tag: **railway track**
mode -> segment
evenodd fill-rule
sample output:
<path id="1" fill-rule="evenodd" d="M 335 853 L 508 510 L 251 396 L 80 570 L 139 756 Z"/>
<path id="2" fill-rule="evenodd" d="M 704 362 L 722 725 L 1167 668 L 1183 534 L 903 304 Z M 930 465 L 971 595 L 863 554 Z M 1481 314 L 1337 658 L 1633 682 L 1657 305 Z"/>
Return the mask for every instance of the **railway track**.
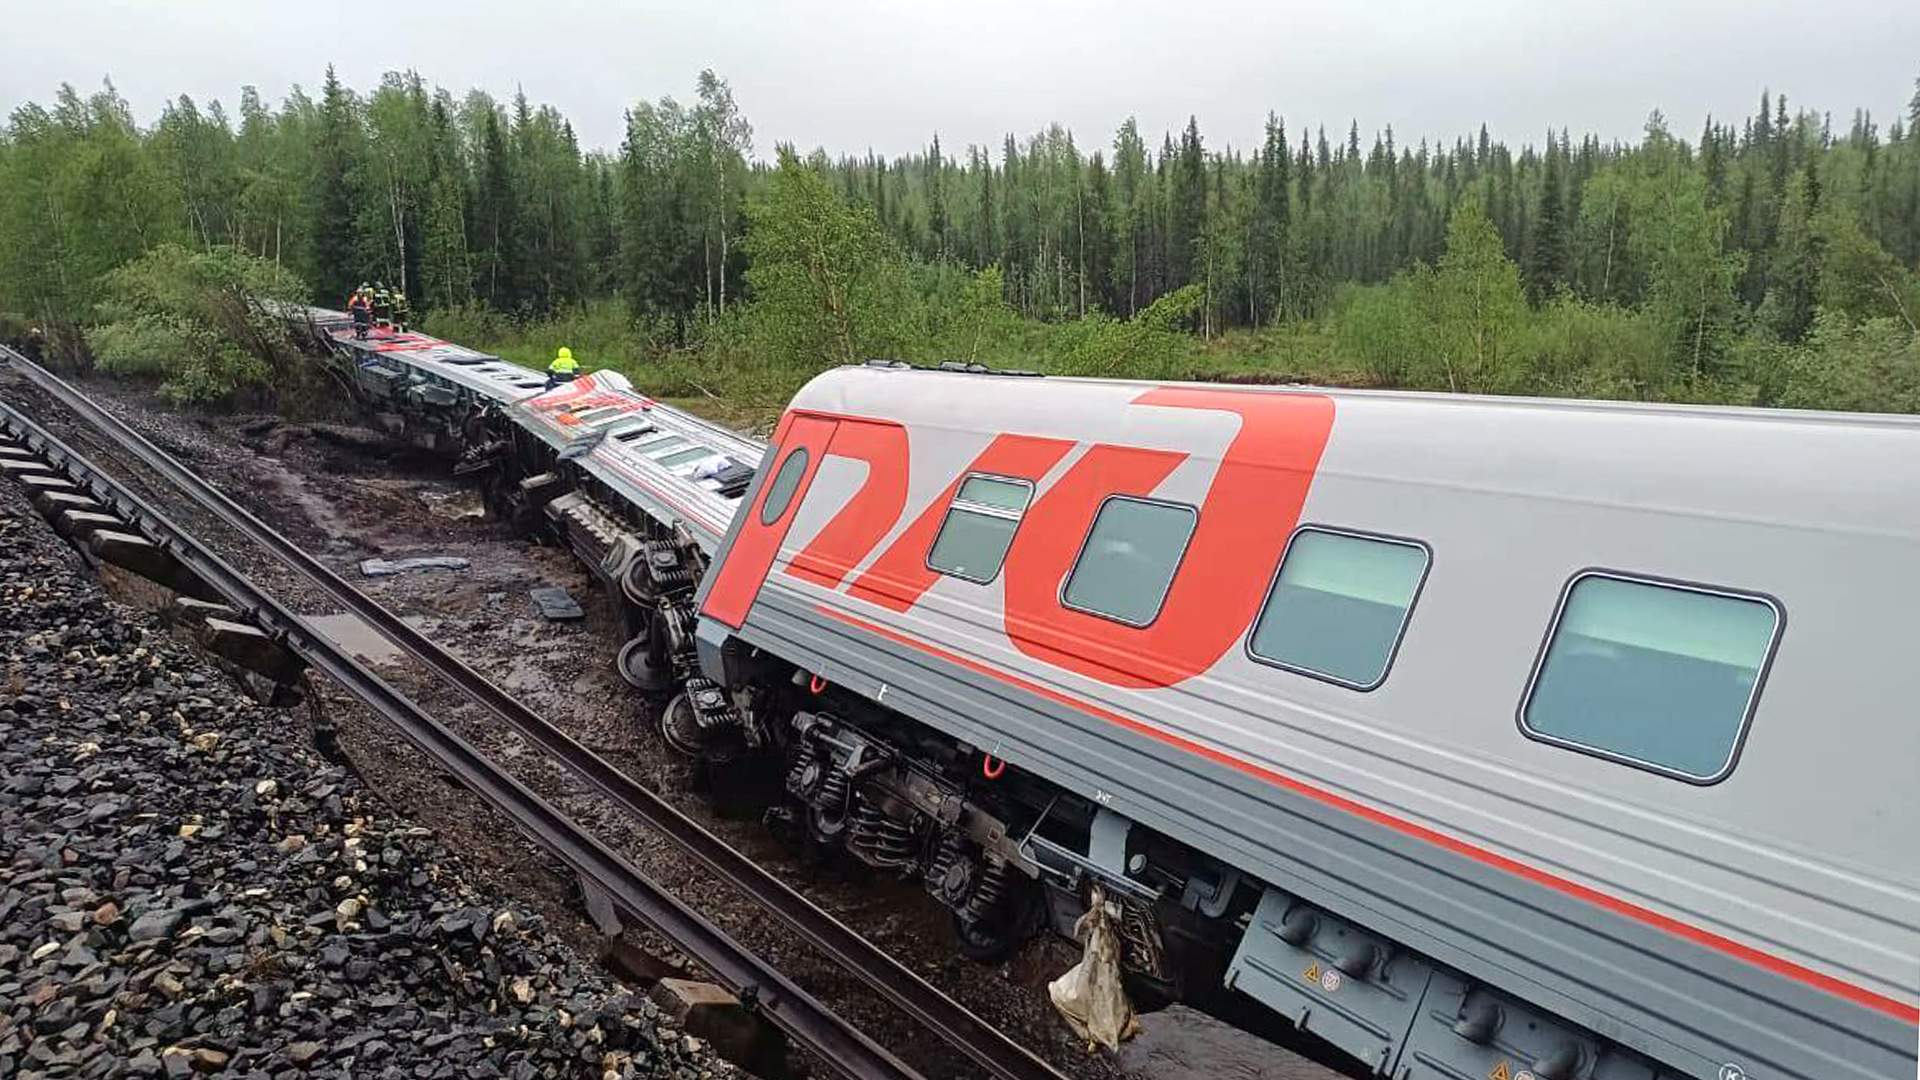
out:
<path id="1" fill-rule="evenodd" d="M 578 875 L 588 896 L 602 899 L 624 918 L 647 925 L 671 940 L 780 1029 L 845 1076 L 917 1078 L 917 1072 L 657 884 L 269 595 L 152 505 L 11 406 L 0 402 L 0 444 L 14 474 L 51 477 L 55 482 L 35 485 L 37 499 L 96 549 L 107 548 L 170 574 L 176 591 L 226 603 L 271 643 L 331 677 Z M 117 451 L 161 477 L 198 507 L 287 565 L 453 688 L 548 753 L 568 771 L 752 900 L 781 923 L 992 1077 L 1059 1078 L 1050 1066 L 932 986 L 420 633 L 61 379 L 9 350 L 0 351 L 9 367 L 78 417 Z"/>

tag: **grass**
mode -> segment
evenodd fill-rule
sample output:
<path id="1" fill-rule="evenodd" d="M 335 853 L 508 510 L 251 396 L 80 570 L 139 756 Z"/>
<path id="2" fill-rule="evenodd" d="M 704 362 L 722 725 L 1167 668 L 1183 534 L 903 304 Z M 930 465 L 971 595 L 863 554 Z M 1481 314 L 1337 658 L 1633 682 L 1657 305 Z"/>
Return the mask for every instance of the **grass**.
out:
<path id="1" fill-rule="evenodd" d="M 427 333 L 543 370 L 559 346 L 569 346 L 584 371 L 610 369 L 624 374 L 639 391 L 711 420 L 745 431 L 768 431 L 788 401 L 818 368 L 759 359 L 741 348 L 670 349 L 660 346 L 635 327 L 617 302 L 599 301 L 536 323 L 519 323 L 482 308 L 438 310 L 424 320 Z M 1160 340 L 1160 351 L 1138 371 L 1113 370 L 1118 376 L 1164 377 L 1170 374 L 1207 381 L 1254 383 L 1304 382 L 1337 386 L 1370 385 L 1363 369 L 1338 357 L 1330 328 L 1311 322 L 1257 330 L 1236 330 L 1206 342 L 1183 334 Z M 992 367 L 1061 371 L 1084 334 L 1074 323 L 1052 324 L 1018 319 L 991 339 L 980 342 L 975 359 Z"/>
<path id="2" fill-rule="evenodd" d="M 1330 327 L 1311 321 L 1253 330 L 1233 330 L 1204 343 L 1197 343 L 1194 360 L 1195 378 L 1206 381 L 1272 384 L 1300 382 L 1339 387 L 1367 387 L 1377 383 L 1362 366 L 1338 354 Z"/>
<path id="3" fill-rule="evenodd" d="M 1739 341 L 1718 373 L 1683 378 L 1670 369 L 1664 341 L 1646 315 L 1623 309 L 1567 301 L 1532 310 L 1503 338 L 1502 367 L 1476 388 L 1483 392 L 1752 404 L 1762 402 L 1858 409 L 1910 409 L 1920 390 L 1912 360 L 1920 346 L 1902 327 L 1884 343 L 1863 345 L 1835 332 L 1791 351 L 1780 345 L 1747 358 Z M 994 367 L 1153 380 L 1182 379 L 1241 383 L 1445 389 L 1448 381 L 1433 371 L 1433 344 L 1420 330 L 1394 338 L 1394 355 L 1364 361 L 1354 343 L 1378 342 L 1359 307 L 1339 302 L 1323 317 L 1254 330 L 1238 329 L 1211 339 L 1102 316 L 1052 323 L 1003 316 L 980 337 L 903 334 L 921 347 L 903 358 L 921 364 L 966 357 Z M 519 323 L 480 308 L 433 312 L 423 327 L 435 335 L 543 370 L 559 345 L 569 346 L 585 371 L 611 369 L 623 373 L 638 390 L 735 429 L 765 434 L 798 389 L 828 363 L 785 358 L 734 323 L 722 323 L 703 347 L 669 349 L 633 323 L 617 301 L 597 301 L 538 323 Z M 1806 367 L 1831 368 L 1839 390 L 1821 383 L 1794 394 Z M 1798 365 L 1784 365 L 1773 353 L 1807 354 Z M 1854 355 L 1887 355 L 1878 369 Z M 1786 385 L 1769 392 L 1756 384 L 1769 381 Z"/>

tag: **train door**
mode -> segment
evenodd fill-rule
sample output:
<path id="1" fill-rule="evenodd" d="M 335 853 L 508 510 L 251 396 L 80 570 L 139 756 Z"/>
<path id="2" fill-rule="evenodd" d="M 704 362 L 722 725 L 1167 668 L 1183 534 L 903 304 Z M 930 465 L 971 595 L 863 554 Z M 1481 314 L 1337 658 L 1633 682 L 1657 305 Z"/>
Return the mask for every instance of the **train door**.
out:
<path id="1" fill-rule="evenodd" d="M 818 471 L 839 422 L 830 418 L 804 414 L 790 415 L 763 466 L 764 471 L 751 504 L 742 509 L 728 544 L 712 574 L 712 580 L 700 612 L 737 631 L 742 625 L 781 548 L 807 490 Z"/>

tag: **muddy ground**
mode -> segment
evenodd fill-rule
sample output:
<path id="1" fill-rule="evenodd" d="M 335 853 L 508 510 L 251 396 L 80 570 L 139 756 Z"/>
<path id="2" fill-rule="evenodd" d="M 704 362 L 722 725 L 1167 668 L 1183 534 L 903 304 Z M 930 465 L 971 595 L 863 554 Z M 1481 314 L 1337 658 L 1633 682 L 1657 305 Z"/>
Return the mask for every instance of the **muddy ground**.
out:
<path id="1" fill-rule="evenodd" d="M 1077 948 L 1056 938 L 1039 938 L 1006 963 L 984 965 L 959 957 L 945 910 L 910 884 L 818 865 L 774 837 L 759 821 L 721 818 L 696 793 L 686 761 L 668 751 L 653 723 L 653 706 L 620 678 L 611 662 L 622 640 L 615 609 L 566 549 L 531 542 L 484 518 L 475 495 L 449 479 L 446 461 L 389 448 L 342 416 L 333 423 L 287 426 L 266 417 L 201 416 L 176 412 L 126 384 L 95 379 L 82 387 L 160 446 L 482 673 L 750 856 L 977 1013 L 1072 1077 L 1333 1075 L 1283 1050 L 1168 1016 L 1151 1025 L 1155 1039 L 1120 1061 L 1085 1048 L 1047 1002 L 1046 985 L 1078 960 Z M 804 946 L 665 842 L 585 790 L 537 751 L 397 654 L 304 581 L 159 487 L 150 484 L 179 521 L 303 615 L 316 616 L 321 627 L 575 818 L 587 822 L 635 864 L 932 1078 L 973 1075 L 951 1050 Z M 541 913 L 580 949 L 600 944 L 566 874 L 336 687 L 319 686 L 319 711 L 369 785 L 407 816 L 436 830 L 450 849 Z M 35 416 L 117 473 L 140 475 L 50 406 L 24 400 Z M 362 559 L 454 555 L 470 567 L 364 578 Z M 563 586 L 586 612 L 582 620 L 556 623 L 542 618 L 528 594 L 536 586 Z M 663 942 L 642 942 L 672 962 L 683 962 Z M 31 396 L 11 379 L 0 386 L 14 400 Z M 310 709 L 289 714 L 290 730 L 306 727 Z"/>

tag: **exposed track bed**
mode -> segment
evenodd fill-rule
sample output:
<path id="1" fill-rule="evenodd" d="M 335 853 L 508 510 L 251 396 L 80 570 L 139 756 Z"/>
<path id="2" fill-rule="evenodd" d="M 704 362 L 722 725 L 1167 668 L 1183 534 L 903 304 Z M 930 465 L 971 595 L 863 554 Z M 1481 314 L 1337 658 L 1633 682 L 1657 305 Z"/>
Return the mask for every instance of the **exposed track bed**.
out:
<path id="1" fill-rule="evenodd" d="M 899 900 L 900 913 L 887 913 L 883 927 L 883 938 L 891 938 L 902 945 L 925 941 L 925 934 L 935 926 L 939 926 L 939 920 L 925 918 L 917 927 L 909 913 L 912 908 L 912 890 L 889 890 L 886 882 L 835 882 L 829 892 L 838 892 L 842 896 L 832 897 L 838 901 L 839 913 L 859 915 L 874 915 L 877 909 L 886 909 Z M 650 838 L 636 838 L 629 828 L 623 828 L 615 815 L 608 815 L 606 806 L 594 803 L 603 803 L 603 799 L 586 798 L 578 788 L 578 784 L 570 784 L 552 771 L 534 765 L 534 756 L 515 752 L 513 738 L 499 739 L 499 732 L 494 731 L 496 752 L 508 761 L 513 761 L 516 771 L 532 774 L 536 780 L 536 785 L 545 788 L 569 810 L 579 816 L 584 810 L 589 817 L 596 817 L 603 826 L 610 826 L 609 831 L 617 835 L 624 831 L 625 836 L 620 836 L 624 847 L 641 851 L 652 849 L 651 855 L 660 855 L 659 842 Z M 768 926 L 762 922 L 755 923 L 750 919 L 732 919 L 746 927 L 750 934 L 755 930 L 760 930 L 759 936 L 768 942 L 768 955 L 785 967 L 796 965 L 814 982 L 822 987 L 822 994 L 836 995 L 852 1001 L 857 1011 L 864 1011 L 867 1017 L 862 1017 L 862 1022 L 883 1017 L 885 1010 L 869 999 L 862 1001 L 863 995 L 851 986 L 851 981 L 843 976 L 837 976 L 821 965 L 817 957 L 809 957 L 808 949 L 794 940 L 792 934 L 768 933 Z M 974 969 L 957 961 L 947 961 L 951 965 L 981 977 L 974 980 L 975 984 L 984 980 L 989 984 L 987 998 L 992 1005 L 996 1005 L 997 1017 L 988 1017 L 996 1024 L 1018 1027 L 1021 1022 L 1031 1022 L 1031 1017 L 1019 1017 L 1020 1002 L 1012 1001 L 1013 1009 L 1009 1009 L 1004 990 L 998 994 L 991 994 L 993 982 L 999 982 L 1003 989 L 1009 977 L 1014 975 L 1030 986 L 1037 986 L 1045 976 L 1065 966 L 1041 961 L 1041 967 L 1016 967 L 1002 970 L 984 969 Z M 621 720 L 606 716 L 604 711 L 599 711 L 599 715 L 592 715 L 582 726 L 590 738 L 602 748 L 612 749 L 627 759 L 621 765 L 629 765 L 649 757 L 642 746 L 637 746 L 634 731 L 628 724 L 632 724 L 632 719 Z M 934 1064 L 929 1070 L 929 1074 L 966 1074 L 969 1069 L 958 1064 L 951 1056 L 933 1052 L 924 1035 L 914 1039 L 905 1029 L 911 1024 L 900 1024 L 900 1020 L 896 1020 L 881 1020 L 881 1024 L 887 1024 L 887 1042 L 891 1045 L 897 1045 L 902 1053 L 911 1053 L 918 1048 L 928 1052 L 924 1060 Z M 249 502 L 260 502 L 280 510 L 276 518 L 297 517 L 304 520 L 311 534 L 325 535 L 329 527 L 339 528 L 345 520 L 337 517 L 328 522 L 324 517 L 328 503 L 318 500 L 288 504 L 271 498 L 260 500 L 261 488 L 256 484 L 249 489 L 255 497 Z M 531 550 L 518 571 L 550 580 L 557 577 L 566 580 L 569 567 L 561 553 Z M 709 878 L 704 880 L 700 870 L 685 866 L 682 860 L 680 879 L 670 883 L 679 888 L 686 888 L 721 901 L 719 909 L 731 915 L 737 911 L 724 895 L 724 890 L 713 889 Z M 435 782 L 407 782 L 403 776 L 420 776 L 416 771 L 410 771 L 403 766 L 391 770 L 399 788 L 413 788 L 413 797 L 425 803 L 449 803 L 450 799 L 445 798 L 445 792 L 431 792 Z M 454 613 L 448 607 L 459 607 L 460 599 L 446 594 L 459 594 L 459 590 L 442 590 L 442 598 L 452 601 L 438 612 L 414 611 L 414 619 L 439 630 L 471 622 L 448 618 Z M 1089 1059 L 1074 1061 L 1079 1055 L 1068 1040 L 1054 1040 L 1053 1051 L 1068 1051 L 1064 1057 L 1068 1057 L 1069 1065 L 1080 1065 L 1074 1071 L 1083 1074 L 1100 1074 L 1105 1065 L 1097 1065 Z M 326 599 L 309 586 L 296 586 L 292 592 L 298 596 L 297 604 L 313 613 L 323 613 L 326 608 Z M 146 473 L 146 484 L 142 484 L 150 496 L 159 496 L 166 486 L 152 475 L 152 461 L 139 461 L 129 471 L 133 473 Z M 581 670 L 562 677 L 572 690 L 591 690 L 594 680 Z M 226 548 L 243 548 L 234 534 L 231 521 L 224 521 L 215 527 L 209 528 L 209 532 L 225 532 Z M 364 740 L 359 733 L 347 729 L 354 725 L 350 723 L 344 726 L 344 739 L 350 745 L 361 741 L 361 757 L 367 757 L 367 751 L 372 748 L 372 740 Z M 543 690 L 542 700 L 553 700 L 553 683 L 561 682 L 561 678 L 538 678 L 533 690 Z M 342 539 L 337 533 L 329 547 L 334 549 L 332 561 L 342 561 L 339 555 L 348 555 L 352 552 L 340 552 L 340 548 L 355 548 L 355 544 L 342 544 Z M 504 539 L 485 535 L 489 528 L 472 522 L 472 528 L 482 533 L 482 544 L 507 544 Z M 468 632 L 456 632 L 452 634 L 470 646 L 474 643 L 471 625 L 467 625 Z M 652 778 L 662 778 L 671 782 L 677 777 L 672 775 L 672 769 L 654 769 Z M 266 465 L 253 474 L 256 480 L 261 474 L 272 475 L 277 471 L 285 471 L 276 465 Z M 551 645 L 551 634 L 544 634 L 538 626 L 527 626 L 534 638 L 547 638 L 547 644 Z M 116 448 L 115 453 L 119 459 L 116 465 L 131 465 L 124 448 Z M 468 526 L 457 523 L 444 529 L 448 532 L 459 532 Z M 484 728 L 485 724 L 473 724 L 464 716 L 461 725 L 471 730 L 476 726 Z M 436 701 L 434 694 L 421 694 L 431 705 L 440 705 L 441 701 Z M 400 584 L 397 590 L 403 599 L 407 598 L 407 584 Z M 644 795 L 636 787 L 627 794 L 632 798 L 640 798 Z M 590 618 L 588 628 L 578 630 L 578 634 L 591 634 L 594 629 Z M 560 891 L 549 887 L 546 891 L 550 901 L 562 898 L 550 895 Z M 790 865 L 782 869 L 804 873 L 806 868 Z M 399 632 L 407 632 L 408 627 L 395 622 L 390 628 L 399 628 Z M 72 432 L 82 429 L 77 425 L 59 425 Z M 378 772 L 395 763 L 380 763 L 374 771 Z M 322 521 L 315 521 L 314 509 L 321 509 Z M 505 673 L 508 682 L 515 682 L 515 673 Z M 522 619 L 509 619 L 509 623 L 522 626 Z M 907 895 L 901 897 L 889 896 L 889 892 L 900 892 Z M 576 592 L 586 592 L 579 583 L 576 579 Z M 762 837 L 762 844 L 757 844 L 763 852 L 768 846 Z M 476 657 L 479 663 L 488 663 L 488 657 Z M 393 671 L 403 671 L 406 665 L 396 665 Z M 618 782 L 609 773 L 609 785 Z M 288 513 L 292 508 L 306 513 Z M 944 976 L 949 972 L 928 972 Z M 102 448 L 96 439 L 95 451 Z M 401 489 L 406 487 L 408 482 L 400 482 Z M 580 753 L 585 754 L 587 749 L 579 748 Z M 412 600 L 425 600 L 414 595 Z M 598 701 L 605 701 L 605 696 L 599 696 Z M 672 866 L 672 859 L 666 859 L 667 864 Z M 537 872 L 525 876 L 541 876 Z M 1018 1074 L 1018 1072 L 1002 1072 L 1002 1074 Z M 547 675 L 554 675 L 549 671 L 541 670 Z M 512 601 L 523 600 L 518 595 Z M 937 969 L 946 965 L 932 965 Z M 160 427 L 170 427 L 163 422 Z M 359 511 L 365 511 L 365 507 L 359 507 Z M 386 757 L 386 753 L 380 753 L 380 757 Z M 496 649 L 499 642 L 493 642 Z M 348 509 L 348 513 L 353 513 L 353 509 Z M 440 698 L 445 698 L 445 694 L 440 694 Z M 637 845 L 634 840 L 642 840 Z M 906 918 L 899 914 L 906 913 Z"/>
<path id="2" fill-rule="evenodd" d="M 395 1067 L 414 1076 L 708 1076 L 732 1071 L 660 1021 L 658 1010 L 605 978 L 537 918 L 298 736 L 289 738 L 284 713 L 257 706 L 153 616 L 115 602 L 37 516 L 16 484 L 0 482 L 0 851 L 0 1076 L 88 1076 L 369 1074 Z"/>

